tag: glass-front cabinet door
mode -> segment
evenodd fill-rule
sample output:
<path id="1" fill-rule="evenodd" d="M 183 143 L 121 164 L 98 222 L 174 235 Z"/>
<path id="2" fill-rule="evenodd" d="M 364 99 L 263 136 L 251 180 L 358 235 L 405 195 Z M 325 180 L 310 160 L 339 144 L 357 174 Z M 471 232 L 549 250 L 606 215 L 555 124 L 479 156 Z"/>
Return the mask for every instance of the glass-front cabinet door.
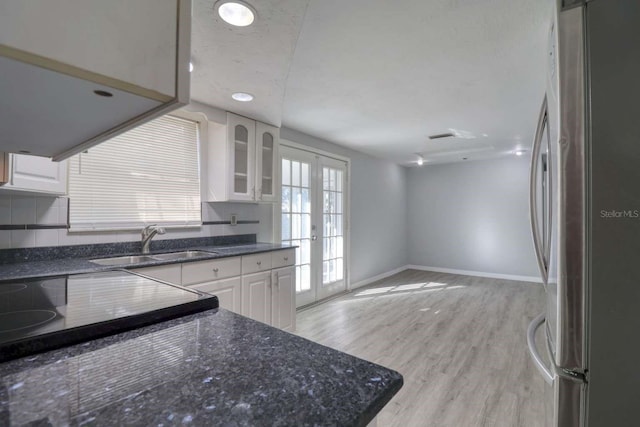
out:
<path id="1" fill-rule="evenodd" d="M 256 129 L 256 201 L 261 201 L 270 202 L 275 201 L 275 195 L 276 191 L 275 182 L 275 173 L 277 170 L 277 151 L 279 135 L 279 129 L 272 126 L 257 122 Z"/>
<path id="2" fill-rule="evenodd" d="M 243 117 L 228 113 L 228 125 L 229 157 L 230 165 L 229 172 L 231 176 L 229 180 L 229 200 L 255 200 L 256 191 L 255 178 L 255 166 L 254 162 L 255 156 L 255 121 Z"/>

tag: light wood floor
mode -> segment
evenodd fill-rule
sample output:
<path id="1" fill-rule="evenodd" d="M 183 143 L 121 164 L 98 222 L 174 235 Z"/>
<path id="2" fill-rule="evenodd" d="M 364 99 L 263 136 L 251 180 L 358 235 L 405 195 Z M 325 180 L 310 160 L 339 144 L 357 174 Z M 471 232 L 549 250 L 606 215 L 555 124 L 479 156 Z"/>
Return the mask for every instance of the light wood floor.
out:
<path id="1" fill-rule="evenodd" d="M 297 318 L 297 334 L 314 341 L 399 371 L 404 377 L 404 386 L 378 416 L 378 426 L 443 426 L 447 427 L 494 426 L 543 426 L 543 392 L 544 382 L 529 359 L 526 342 L 526 331 L 529 322 L 543 310 L 544 294 L 540 284 L 408 270 L 341 297 L 299 312 Z"/>

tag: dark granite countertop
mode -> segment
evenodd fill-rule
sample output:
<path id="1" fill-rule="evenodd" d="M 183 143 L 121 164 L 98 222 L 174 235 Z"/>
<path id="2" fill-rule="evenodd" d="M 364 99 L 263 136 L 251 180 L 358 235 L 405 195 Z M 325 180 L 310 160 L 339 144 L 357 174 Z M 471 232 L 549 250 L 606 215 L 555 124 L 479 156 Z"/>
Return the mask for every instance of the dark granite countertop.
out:
<path id="1" fill-rule="evenodd" d="M 101 258 L 131 254 L 140 255 L 140 252 L 120 252 L 116 251 L 99 255 L 83 256 L 80 252 L 76 256 L 54 259 L 0 264 L 0 280 L 8 280 L 69 274 L 89 273 L 112 270 L 119 268 L 139 268 L 176 263 L 193 262 L 211 259 L 230 257 L 279 250 L 288 249 L 293 246 L 285 244 L 259 243 L 252 243 L 214 246 L 195 243 L 190 246 L 183 246 L 174 248 L 152 251 L 151 254 L 173 252 L 187 249 L 214 252 L 209 255 L 195 258 L 176 260 L 155 260 L 134 264 L 103 266 L 90 262 L 89 259 Z"/>
<path id="2" fill-rule="evenodd" d="M 216 309 L 53 351 L 0 364 L 0 425 L 85 425 L 99 426 L 132 425 L 140 426 L 209 425 L 236 426 L 365 426 L 403 385 L 402 376 L 396 372 L 221 309 Z"/>

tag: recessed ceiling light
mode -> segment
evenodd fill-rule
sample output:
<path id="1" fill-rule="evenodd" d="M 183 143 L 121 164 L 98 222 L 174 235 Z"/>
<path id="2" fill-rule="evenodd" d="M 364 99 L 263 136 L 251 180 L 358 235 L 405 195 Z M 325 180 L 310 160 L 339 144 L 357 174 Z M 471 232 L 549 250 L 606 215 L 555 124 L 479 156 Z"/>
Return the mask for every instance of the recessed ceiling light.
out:
<path id="1" fill-rule="evenodd" d="M 516 150 L 515 152 L 516 156 L 520 156 L 524 155 L 527 151 L 528 150 Z"/>
<path id="2" fill-rule="evenodd" d="M 249 102 L 253 100 L 254 96 L 248 93 L 238 92 L 232 94 L 232 98 L 237 101 L 244 102 Z"/>
<path id="3" fill-rule="evenodd" d="M 194 66 L 192 62 L 190 62 L 189 65 L 189 72 L 193 72 Z"/>
<path id="4" fill-rule="evenodd" d="M 420 155 L 418 156 L 418 160 L 417 162 L 418 166 L 422 166 L 424 163 L 424 158 Z"/>
<path id="5" fill-rule="evenodd" d="M 227 0 L 221 0 L 215 4 L 214 8 L 216 9 L 220 17 L 226 22 L 232 25 L 242 27 L 249 26 L 254 22 L 256 14 L 255 9 L 250 5 L 244 1 L 236 0 L 231 1 Z"/>

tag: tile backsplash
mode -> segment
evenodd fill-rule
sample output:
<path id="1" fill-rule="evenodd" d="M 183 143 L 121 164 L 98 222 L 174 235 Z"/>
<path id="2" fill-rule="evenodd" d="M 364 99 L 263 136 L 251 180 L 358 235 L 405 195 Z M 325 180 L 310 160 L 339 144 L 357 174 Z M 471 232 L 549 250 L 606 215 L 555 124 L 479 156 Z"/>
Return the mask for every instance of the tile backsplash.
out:
<path id="1" fill-rule="evenodd" d="M 66 245 L 87 244 L 135 241 L 140 240 L 140 231 L 90 232 L 68 232 L 68 197 L 42 197 L 18 195 L 0 195 L 0 249 Z M 194 228 L 168 228 L 166 234 L 157 236 L 156 240 L 250 234 L 258 234 L 264 210 L 255 204 L 235 203 L 202 203 L 203 226 Z M 239 224 L 233 227 L 228 223 L 232 213 L 237 214 Z"/>

